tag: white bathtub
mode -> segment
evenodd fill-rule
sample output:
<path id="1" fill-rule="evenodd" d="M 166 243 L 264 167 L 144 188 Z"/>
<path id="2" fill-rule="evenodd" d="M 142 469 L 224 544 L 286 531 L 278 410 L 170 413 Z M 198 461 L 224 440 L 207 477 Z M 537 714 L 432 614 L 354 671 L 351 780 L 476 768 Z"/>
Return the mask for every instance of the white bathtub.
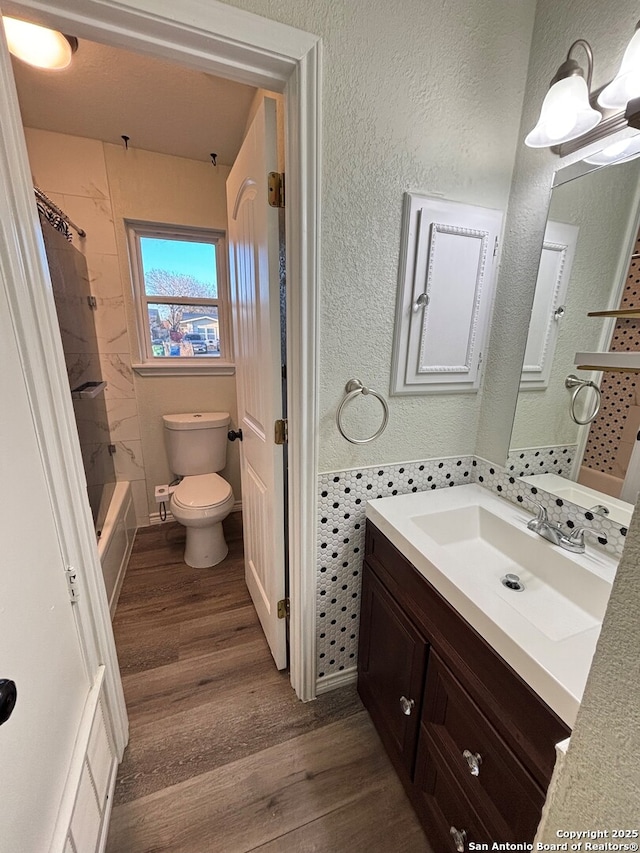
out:
<path id="1" fill-rule="evenodd" d="M 131 488 L 128 480 L 116 483 L 98 543 L 98 549 L 112 619 L 114 614 L 136 532 L 136 520 Z"/>

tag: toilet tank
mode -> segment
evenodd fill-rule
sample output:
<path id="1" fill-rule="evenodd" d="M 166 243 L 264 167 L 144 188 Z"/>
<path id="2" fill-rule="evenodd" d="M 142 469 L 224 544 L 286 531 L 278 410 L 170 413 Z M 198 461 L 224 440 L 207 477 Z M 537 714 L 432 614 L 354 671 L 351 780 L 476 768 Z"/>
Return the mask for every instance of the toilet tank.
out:
<path id="1" fill-rule="evenodd" d="M 217 472 L 225 468 L 227 447 L 227 434 L 230 416 L 227 412 L 197 413 L 163 415 L 165 442 L 170 470 L 177 475 L 184 476 Z"/>

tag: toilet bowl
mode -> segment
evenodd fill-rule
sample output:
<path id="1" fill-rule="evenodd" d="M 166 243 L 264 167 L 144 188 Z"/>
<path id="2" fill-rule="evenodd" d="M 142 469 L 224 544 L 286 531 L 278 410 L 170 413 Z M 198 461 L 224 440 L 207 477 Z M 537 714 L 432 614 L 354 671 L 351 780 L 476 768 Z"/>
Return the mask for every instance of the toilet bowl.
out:
<path id="1" fill-rule="evenodd" d="M 208 568 L 216 565 L 224 559 L 228 551 L 223 533 L 222 522 L 233 508 L 234 498 L 230 484 L 216 473 L 225 469 L 228 443 L 227 431 L 231 416 L 226 412 L 198 412 L 163 415 L 165 442 L 170 470 L 181 479 L 171 498 L 169 506 L 174 518 L 186 527 L 185 563 L 193 568 Z"/>
<path id="2" fill-rule="evenodd" d="M 223 531 L 222 522 L 230 513 L 235 503 L 231 485 L 216 473 L 208 473 L 184 477 L 171 496 L 169 507 L 174 519 L 186 527 L 187 533 L 184 559 L 186 564 L 195 568 L 207 568 L 215 566 L 226 557 L 228 550 Z"/>

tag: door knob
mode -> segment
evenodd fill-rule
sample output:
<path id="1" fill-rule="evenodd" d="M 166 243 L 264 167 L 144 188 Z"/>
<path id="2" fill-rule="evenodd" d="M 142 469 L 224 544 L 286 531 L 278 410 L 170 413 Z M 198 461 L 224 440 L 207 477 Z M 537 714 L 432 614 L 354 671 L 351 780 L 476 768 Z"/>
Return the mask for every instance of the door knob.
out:
<path id="1" fill-rule="evenodd" d="M 16 703 L 17 695 L 17 689 L 14 681 L 7 679 L 0 679 L 0 725 L 6 722 L 12 714 Z"/>
<path id="2" fill-rule="evenodd" d="M 228 433 L 228 439 L 233 442 L 238 438 L 241 442 L 243 439 L 242 429 L 236 430 L 230 430 Z"/>

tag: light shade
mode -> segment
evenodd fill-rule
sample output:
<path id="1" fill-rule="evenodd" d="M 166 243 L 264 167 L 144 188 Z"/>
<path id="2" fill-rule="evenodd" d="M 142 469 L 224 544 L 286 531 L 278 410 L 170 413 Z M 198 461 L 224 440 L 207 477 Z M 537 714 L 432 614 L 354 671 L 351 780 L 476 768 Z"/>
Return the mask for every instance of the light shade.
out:
<path id="1" fill-rule="evenodd" d="M 619 71 L 615 77 L 602 91 L 598 97 L 598 104 L 604 108 L 613 109 L 624 109 L 629 100 L 640 96 L 640 30 L 637 30 L 627 47 Z"/>
<path id="2" fill-rule="evenodd" d="M 606 165 L 627 162 L 640 156 L 640 133 L 632 137 L 617 141 L 609 145 L 599 152 L 588 157 L 584 158 L 586 163 L 597 165 Z"/>
<path id="3" fill-rule="evenodd" d="M 561 144 L 587 133 L 601 121 L 602 115 L 590 106 L 588 85 L 582 76 L 575 74 L 559 80 L 552 85 L 543 101 L 540 117 L 536 125 L 525 139 L 525 145 L 536 148 L 548 147 Z"/>
<path id="4" fill-rule="evenodd" d="M 3 17 L 4 28 L 10 53 L 25 62 L 35 67 L 47 69 L 64 69 L 70 64 L 74 48 L 71 41 L 61 33 L 41 26 L 10 17 Z"/>

